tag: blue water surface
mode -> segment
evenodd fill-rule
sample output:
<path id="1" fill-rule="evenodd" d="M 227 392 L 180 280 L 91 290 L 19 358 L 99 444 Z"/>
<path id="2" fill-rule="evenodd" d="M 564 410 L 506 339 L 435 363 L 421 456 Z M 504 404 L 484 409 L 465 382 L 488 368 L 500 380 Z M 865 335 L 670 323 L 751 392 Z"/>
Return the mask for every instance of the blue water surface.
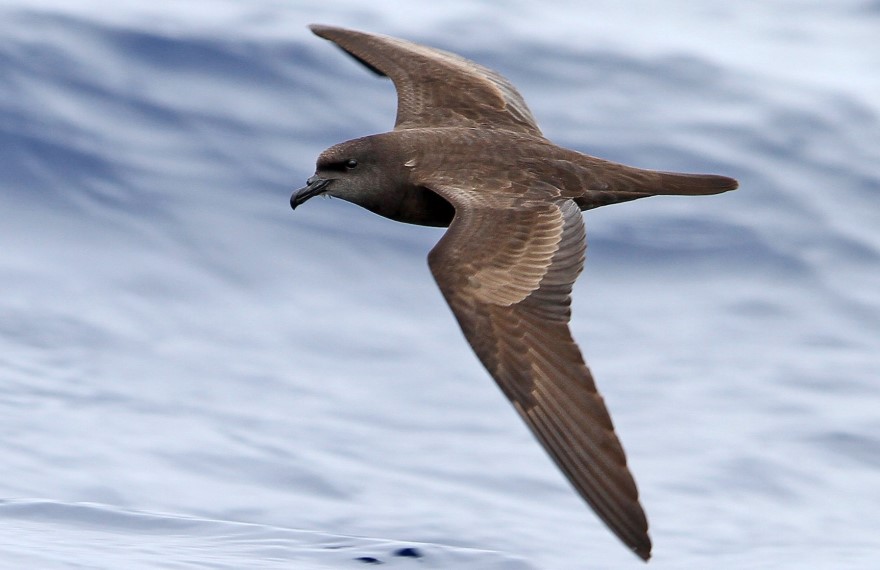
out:
<path id="1" fill-rule="evenodd" d="M 397 35 L 461 53 L 505 74 L 520 88 L 549 139 L 584 152 L 641 167 L 726 174 L 740 179 L 740 190 L 707 198 L 654 198 L 587 212 L 588 264 L 575 290 L 573 329 L 616 421 L 649 516 L 655 548 L 651 568 L 874 569 L 880 556 L 880 122 L 880 5 L 872 1 L 662 2 L 295 2 L 214 0 L 210 2 L 13 0 L 0 4 L 0 489 L 0 568 L 360 568 L 378 563 L 398 568 L 553 569 L 642 567 L 571 490 L 471 353 L 428 272 L 425 257 L 443 230 L 394 224 L 339 200 L 313 201 L 291 213 L 287 198 L 312 173 L 317 153 L 336 142 L 392 128 L 395 106 L 394 90 L 304 28 L 316 21 Z"/>

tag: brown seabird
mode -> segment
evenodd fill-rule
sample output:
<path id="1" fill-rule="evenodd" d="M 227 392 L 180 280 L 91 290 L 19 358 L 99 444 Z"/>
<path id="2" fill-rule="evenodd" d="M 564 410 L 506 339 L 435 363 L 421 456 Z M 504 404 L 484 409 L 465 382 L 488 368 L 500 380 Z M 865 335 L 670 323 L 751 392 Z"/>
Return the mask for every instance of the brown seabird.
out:
<path id="1" fill-rule="evenodd" d="M 394 131 L 340 143 L 319 154 L 315 175 L 290 198 L 293 209 L 315 195 L 338 197 L 399 222 L 450 228 L 428 256 L 429 267 L 471 347 L 529 427 L 577 491 L 619 538 L 643 560 L 649 560 L 651 547 L 646 516 L 639 502 L 638 492 L 608 412 L 569 329 L 571 288 L 583 265 L 586 245 L 582 210 L 654 195 L 712 195 L 735 189 L 738 181 L 724 176 L 651 171 L 613 163 L 554 145 L 543 136 L 530 110 L 514 86 L 498 73 L 454 54 L 396 38 L 314 24 L 309 28 L 318 36 L 330 40 L 378 75 L 391 77 L 399 100 Z"/>

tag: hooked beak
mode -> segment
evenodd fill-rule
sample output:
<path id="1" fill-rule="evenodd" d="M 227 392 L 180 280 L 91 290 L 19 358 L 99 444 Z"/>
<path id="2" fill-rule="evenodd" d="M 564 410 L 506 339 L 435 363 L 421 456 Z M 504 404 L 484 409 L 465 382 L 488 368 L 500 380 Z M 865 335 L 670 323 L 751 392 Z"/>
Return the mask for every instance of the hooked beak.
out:
<path id="1" fill-rule="evenodd" d="M 294 192 L 290 199 L 290 204 L 292 209 L 297 209 L 295 208 L 309 199 L 323 192 L 325 188 L 331 181 L 330 179 L 323 179 L 315 175 L 307 180 L 307 186 L 304 187 Z"/>

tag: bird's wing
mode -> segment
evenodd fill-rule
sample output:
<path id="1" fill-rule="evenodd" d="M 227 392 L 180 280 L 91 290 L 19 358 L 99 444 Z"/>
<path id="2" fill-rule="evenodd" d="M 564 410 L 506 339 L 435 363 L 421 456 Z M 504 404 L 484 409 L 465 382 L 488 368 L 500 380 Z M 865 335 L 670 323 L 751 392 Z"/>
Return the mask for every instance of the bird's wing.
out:
<path id="1" fill-rule="evenodd" d="M 377 74 L 391 78 L 397 90 L 398 106 L 395 129 L 438 127 L 473 127 L 498 128 L 542 136 L 534 118 L 522 97 L 511 83 L 499 74 L 457 55 L 396 38 L 323 25 L 311 25 L 310 29 L 317 35 L 333 42 Z"/>
<path id="2" fill-rule="evenodd" d="M 432 273 L 472 348 L 532 431 L 577 490 L 615 534 L 643 559 L 649 559 L 651 546 L 646 517 L 638 499 L 638 492 L 603 400 L 569 330 L 570 299 L 573 283 L 584 265 L 585 233 L 581 211 L 573 201 L 558 197 L 542 200 L 520 200 L 515 207 L 497 207 L 491 194 L 477 189 L 425 184 L 451 202 L 457 211 L 447 233 L 430 253 L 429 262 Z"/>

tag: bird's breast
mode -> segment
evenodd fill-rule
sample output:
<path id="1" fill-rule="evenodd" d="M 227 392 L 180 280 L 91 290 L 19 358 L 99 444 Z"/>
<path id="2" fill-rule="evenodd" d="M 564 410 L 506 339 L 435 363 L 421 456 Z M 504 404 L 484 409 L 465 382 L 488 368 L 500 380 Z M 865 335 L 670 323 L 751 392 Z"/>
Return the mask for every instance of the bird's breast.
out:
<path id="1" fill-rule="evenodd" d="M 455 211 L 452 205 L 438 194 L 427 188 L 416 186 L 409 186 L 397 191 L 397 199 L 383 205 L 383 211 L 378 211 L 379 214 L 399 222 L 425 226 L 440 227 L 448 227 L 454 217 Z"/>

